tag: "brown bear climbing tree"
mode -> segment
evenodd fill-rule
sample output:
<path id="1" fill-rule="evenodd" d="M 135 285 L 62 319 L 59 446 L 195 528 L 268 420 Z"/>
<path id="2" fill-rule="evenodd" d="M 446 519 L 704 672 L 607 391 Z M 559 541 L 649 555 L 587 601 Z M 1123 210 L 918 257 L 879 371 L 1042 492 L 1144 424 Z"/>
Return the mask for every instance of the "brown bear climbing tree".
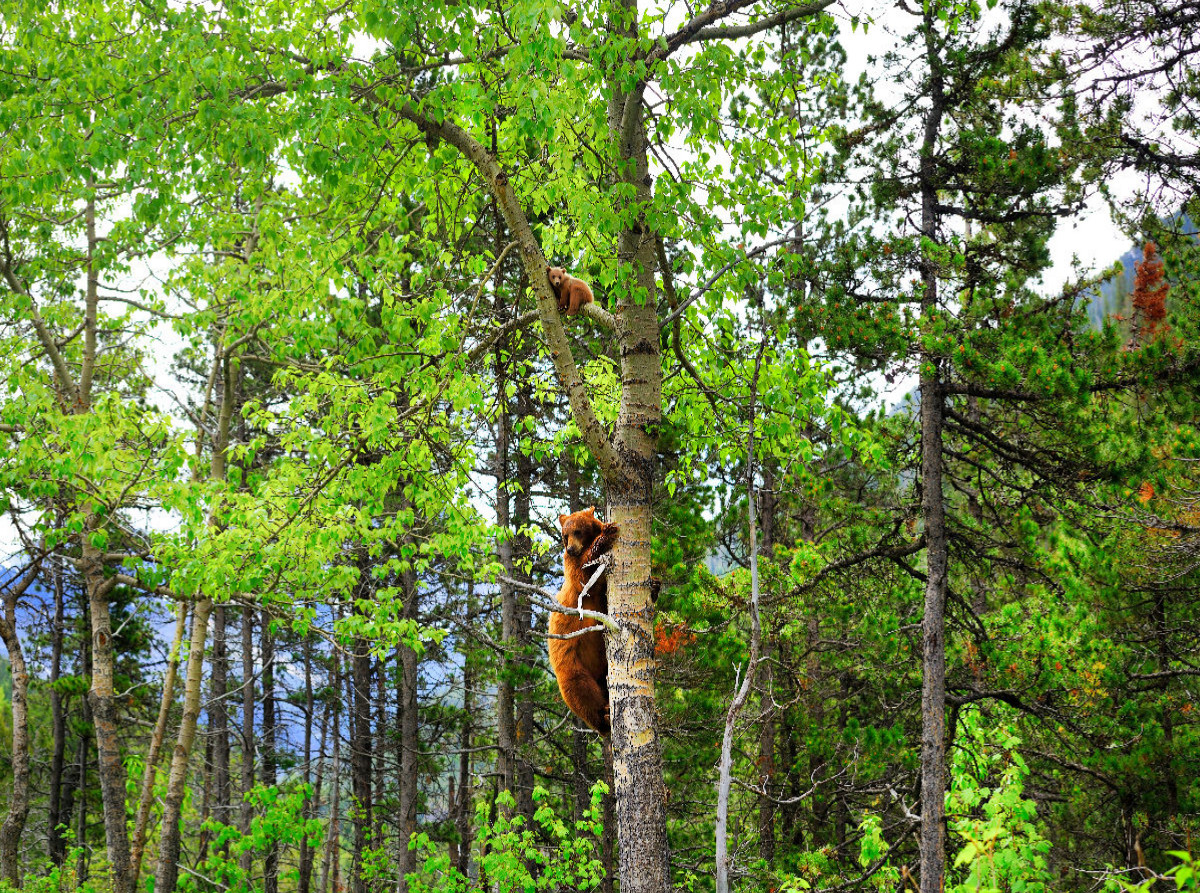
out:
<path id="1" fill-rule="evenodd" d="M 549 644 L 549 658 L 565 703 L 581 720 L 606 737 L 610 732 L 609 698 L 607 680 L 607 661 L 603 633 L 594 619 L 554 612 L 550 615 L 549 628 L 551 635 L 565 636 L 597 625 L 596 631 L 567 638 L 551 638 Z M 607 612 L 607 574 L 603 575 L 595 582 L 579 604 L 580 595 L 595 570 L 586 566 L 611 549 L 619 533 L 617 525 L 598 521 L 593 507 L 568 515 L 559 515 L 564 549 L 564 581 L 558 597 L 559 603 L 565 607 Z"/>

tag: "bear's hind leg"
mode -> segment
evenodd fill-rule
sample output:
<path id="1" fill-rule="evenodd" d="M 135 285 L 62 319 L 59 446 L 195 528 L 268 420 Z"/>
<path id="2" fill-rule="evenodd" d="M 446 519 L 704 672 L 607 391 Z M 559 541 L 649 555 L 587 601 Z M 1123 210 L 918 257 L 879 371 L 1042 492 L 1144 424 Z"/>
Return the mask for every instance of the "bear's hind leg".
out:
<path id="1" fill-rule="evenodd" d="M 577 673 L 566 679 L 560 681 L 560 690 L 568 707 L 591 727 L 605 736 L 610 734 L 609 710 L 607 691 L 592 677 L 584 673 Z"/>

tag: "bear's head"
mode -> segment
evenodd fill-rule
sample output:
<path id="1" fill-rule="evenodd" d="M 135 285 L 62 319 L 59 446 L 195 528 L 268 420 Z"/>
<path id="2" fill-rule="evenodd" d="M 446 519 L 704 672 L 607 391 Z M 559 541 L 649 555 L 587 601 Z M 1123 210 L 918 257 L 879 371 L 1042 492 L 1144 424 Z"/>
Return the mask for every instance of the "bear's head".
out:
<path id="1" fill-rule="evenodd" d="M 584 510 L 567 515 L 560 514 L 559 519 L 562 531 L 562 536 L 564 548 L 567 554 L 576 558 L 582 555 L 602 531 L 604 526 L 595 516 L 595 510 L 593 506 Z"/>
<path id="2" fill-rule="evenodd" d="M 558 267 L 549 267 L 547 271 L 550 283 L 556 294 L 560 293 L 563 283 L 567 280 L 568 276 L 564 268 Z"/>

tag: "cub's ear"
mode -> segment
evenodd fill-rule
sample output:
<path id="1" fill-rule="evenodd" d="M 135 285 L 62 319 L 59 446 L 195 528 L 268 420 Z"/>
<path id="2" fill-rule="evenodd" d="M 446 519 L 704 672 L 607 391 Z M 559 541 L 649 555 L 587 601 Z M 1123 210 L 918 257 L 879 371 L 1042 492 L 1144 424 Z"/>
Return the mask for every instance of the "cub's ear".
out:
<path id="1" fill-rule="evenodd" d="M 584 510 L 583 509 L 583 513 L 591 515 L 594 517 L 595 513 L 595 507 L 591 506 Z"/>
<path id="2" fill-rule="evenodd" d="M 565 523 L 565 521 L 568 517 L 568 515 L 562 514 L 560 512 L 559 519 L 560 527 Z"/>

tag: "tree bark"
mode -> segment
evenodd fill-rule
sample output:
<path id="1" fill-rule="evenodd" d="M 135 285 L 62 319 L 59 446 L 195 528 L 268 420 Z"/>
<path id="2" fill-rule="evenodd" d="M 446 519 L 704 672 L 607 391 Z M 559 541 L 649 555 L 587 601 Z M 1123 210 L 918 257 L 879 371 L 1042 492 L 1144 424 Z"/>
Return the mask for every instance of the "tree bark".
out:
<path id="1" fill-rule="evenodd" d="M 211 598 L 201 598 L 195 605 L 193 617 L 184 690 L 183 711 L 170 767 L 164 805 L 155 888 L 156 893 L 174 893 L 177 885 L 181 842 L 181 812 L 186 786 L 188 765 L 200 711 L 200 703 L 203 684 L 203 669 L 209 619 L 213 606 Z"/>
<path id="2" fill-rule="evenodd" d="M 341 788 L 340 771 L 341 758 L 340 747 L 341 739 L 340 712 L 342 684 L 340 666 L 340 652 L 335 649 L 333 655 L 333 663 L 331 683 L 333 716 L 331 727 L 333 742 L 331 782 L 332 795 L 325 856 L 322 865 L 319 888 L 319 893 L 327 893 L 331 872 L 333 880 L 335 892 L 338 888 L 338 862 L 340 851 L 340 792 Z M 340 618 L 340 612 L 335 606 L 334 617 L 335 629 Z"/>
<path id="3" fill-rule="evenodd" d="M 399 648 L 401 669 L 400 692 L 402 715 L 400 735 L 399 824 L 399 852 L 398 869 L 400 876 L 398 891 L 404 893 L 408 888 L 406 876 L 416 870 L 416 853 L 409 848 L 409 842 L 417 830 L 417 808 L 419 789 L 418 760 L 420 752 L 418 703 L 418 654 L 411 645 L 403 644 Z M 420 592 L 415 571 L 409 569 L 402 572 L 405 618 L 413 621 L 418 616 Z"/>
<path id="4" fill-rule="evenodd" d="M 253 807 L 246 796 L 252 791 L 255 785 L 255 701 L 253 639 L 253 608 L 248 605 L 242 608 L 241 623 L 241 664 L 243 684 L 242 727 L 241 804 L 239 814 L 239 831 L 244 836 L 249 836 L 253 815 Z M 239 857 L 239 869 L 248 876 L 253 867 L 253 851 L 248 850 Z"/>
<path id="5" fill-rule="evenodd" d="M 232 824 L 229 723 L 229 712 L 226 700 L 228 693 L 228 658 L 225 604 L 216 604 L 213 609 L 213 630 L 211 700 L 208 708 L 209 722 L 209 733 L 212 738 L 213 786 L 213 817 L 216 822 L 226 826 Z M 228 842 L 217 845 L 220 853 L 228 853 Z"/>
<path id="6" fill-rule="evenodd" d="M 503 790 L 516 792 L 516 732 L 514 675 L 517 669 L 514 657 L 517 619 L 516 588 L 506 581 L 501 581 L 501 640 L 503 651 L 501 671 L 497 687 L 497 718 L 498 770 Z M 495 511 L 497 527 L 503 534 L 497 545 L 497 557 L 507 579 L 515 579 L 514 545 L 511 534 L 511 502 L 509 472 L 509 448 L 510 420 L 505 399 L 498 409 L 494 474 L 496 481 Z M 500 392 L 504 394 L 505 374 L 501 350 L 507 339 L 502 339 L 497 346 L 497 381 Z"/>
<path id="7" fill-rule="evenodd" d="M 19 636 L 16 615 L 17 602 L 37 577 L 38 566 L 34 565 L 20 579 L 9 586 L 3 602 L 3 612 L 0 616 L 0 637 L 8 652 L 12 688 L 11 716 L 12 720 L 11 756 L 12 780 L 7 814 L 0 826 L 0 880 L 4 880 L 14 887 L 20 887 L 22 878 L 19 856 L 20 841 L 27 821 L 30 804 L 30 745 L 28 715 L 28 670 Z"/>
<path id="8" fill-rule="evenodd" d="M 351 744 L 351 783 L 354 799 L 352 815 L 353 833 L 353 845 L 350 875 L 351 890 L 355 893 L 368 893 L 361 869 L 364 851 L 369 844 L 372 810 L 371 698 L 372 679 L 369 644 L 365 638 L 355 638 L 351 668 L 352 716 Z M 368 575 L 364 567 L 360 600 L 371 598 L 364 588 L 369 586 Z"/>
<path id="9" fill-rule="evenodd" d="M 273 788 L 277 783 L 277 735 L 276 696 L 274 682 L 275 660 L 275 643 L 268 612 L 263 608 L 262 614 L 261 643 L 263 668 L 262 673 L 262 696 L 263 712 L 262 735 L 262 768 L 264 784 Z M 278 893 L 279 843 L 272 838 L 267 844 L 264 860 L 264 893 Z"/>
<path id="10" fill-rule="evenodd" d="M 387 709 L 388 705 L 386 680 L 387 662 L 381 658 L 376 658 L 373 663 L 373 675 L 375 694 L 373 701 L 375 709 L 374 724 L 374 733 L 372 737 L 373 757 L 373 788 L 372 801 L 373 805 L 372 838 L 376 847 L 382 846 L 385 840 L 384 825 L 384 809 L 386 784 L 387 744 Z"/>
<path id="11" fill-rule="evenodd" d="M 757 388 L 766 344 L 765 330 L 756 361 L 751 386 L 747 455 L 747 498 L 750 566 L 751 574 L 751 629 L 750 654 L 744 677 L 726 715 L 720 759 L 715 836 L 715 868 L 717 893 L 730 893 L 729 873 L 732 860 L 728 853 L 727 823 L 732 779 L 732 760 L 733 738 L 737 719 L 752 690 L 759 660 L 761 643 L 761 630 L 759 612 L 760 595 L 758 553 L 758 539 L 756 511 L 758 498 L 755 482 L 755 431 Z"/>
<path id="12" fill-rule="evenodd" d="M 61 555 L 56 555 L 52 559 L 53 572 L 54 612 L 51 631 L 50 697 L 53 743 L 51 762 L 48 813 L 48 857 L 53 865 L 61 866 L 66 858 L 66 840 L 59 827 L 70 821 L 70 808 L 63 809 L 62 795 L 66 740 L 66 719 L 63 700 L 57 686 L 61 678 L 64 635 L 64 598 L 63 561 Z"/>
<path id="13" fill-rule="evenodd" d="M 188 604 L 182 601 L 176 606 L 177 614 L 175 631 L 168 655 L 158 716 L 146 757 L 137 813 L 135 818 L 131 857 L 133 882 L 135 887 L 139 882 L 153 799 L 154 785 L 161 748 L 164 741 L 171 708 L 174 703 L 174 692 L 178 667 L 181 657 L 181 647 L 188 614 Z"/>
<path id="14" fill-rule="evenodd" d="M 313 720 L 315 707 L 312 680 L 312 643 L 311 636 L 305 635 L 302 646 L 303 652 L 305 711 L 303 741 L 303 774 L 305 786 L 309 787 L 312 781 L 312 757 Z M 310 893 L 310 888 L 313 854 L 306 835 L 301 839 L 298 872 L 298 893 Z M 319 779 L 316 787 L 306 801 L 302 815 L 307 822 L 312 817 L 319 794 Z M 323 752 L 324 744 L 324 725 L 321 734 L 321 747 Z"/>
<path id="15" fill-rule="evenodd" d="M 637 223 L 618 234 L 618 261 L 635 276 L 634 287 L 619 291 L 617 303 L 617 332 L 621 363 L 622 393 L 613 446 L 620 463 L 607 466 L 601 457 L 611 519 L 622 531 L 614 550 L 609 589 L 609 612 L 620 630 L 606 635 L 612 719 L 613 764 L 621 893 L 665 893 L 670 887 L 665 812 L 666 798 L 654 687 L 653 606 L 650 597 L 651 561 L 651 501 L 656 460 L 655 434 L 661 420 L 662 380 L 657 318 L 654 239 L 646 237 L 645 211 L 652 203 L 646 138 L 641 99 L 614 82 L 609 111 L 610 138 L 617 147 L 626 185 L 633 189 L 637 212 Z M 635 0 L 623 0 L 629 37 L 636 37 L 637 10 Z"/>
<path id="16" fill-rule="evenodd" d="M 457 799 L 455 803 L 455 824 L 458 837 L 457 860 L 454 865 L 464 877 L 468 873 L 472 843 L 471 830 L 471 803 L 473 796 L 473 788 L 471 770 L 471 749 L 473 741 L 474 690 L 475 680 L 474 666 L 469 654 L 464 653 L 463 689 L 463 723 L 460 740 L 459 771 Z M 474 613 L 474 583 L 468 582 L 467 610 L 469 615 Z"/>
<path id="17" fill-rule="evenodd" d="M 527 827 L 532 827 L 535 809 L 533 799 L 534 771 L 528 755 L 534 736 L 534 704 L 530 693 L 531 677 L 528 658 L 532 628 L 532 607 L 525 591 L 513 592 L 513 622 L 511 647 L 517 648 L 517 659 L 513 668 L 516 673 L 514 692 L 515 713 L 513 751 L 515 762 L 514 782 L 518 813 L 526 818 Z M 516 491 L 514 501 L 513 573 L 518 581 L 532 582 L 529 565 L 532 560 L 532 541 L 525 531 L 531 523 L 531 497 L 534 475 L 534 463 L 523 450 L 516 455 Z M 526 417 L 532 412 L 530 389 L 526 380 L 519 385 L 518 405 Z M 536 871 L 536 863 L 530 869 Z"/>
<path id="18" fill-rule="evenodd" d="M 926 548 L 927 578 L 924 595 L 923 648 L 920 866 L 920 893 L 942 893 L 945 860 L 943 832 L 945 784 L 945 607 L 948 578 L 948 550 L 942 480 L 944 400 L 938 358 L 922 347 L 920 359 L 921 503 Z M 932 244 L 938 240 L 939 228 L 935 155 L 945 106 L 942 72 L 936 46 L 932 5 L 924 9 L 924 30 L 930 77 L 931 101 L 926 114 L 919 166 L 922 208 L 921 235 Z M 923 319 L 929 320 L 938 310 L 938 275 L 935 261 L 927 255 L 922 258 L 921 275 L 924 291 L 921 302 Z"/>
<path id="19" fill-rule="evenodd" d="M 88 879 L 88 854 L 89 848 L 87 844 L 87 771 L 89 744 L 87 736 L 81 734 L 77 747 L 77 765 L 76 776 L 78 783 L 76 789 L 79 793 L 79 807 L 76 818 L 75 837 L 77 849 L 76 876 L 80 883 Z M 84 720 L 86 724 L 91 724 L 91 709 L 90 704 L 85 697 L 83 705 Z M 85 662 L 90 671 L 90 659 Z"/>
<path id="20" fill-rule="evenodd" d="M 92 683 L 89 694 L 98 754 L 99 779 L 102 797 L 106 842 L 114 893 L 133 893 L 129 838 L 126 821 L 126 774 L 120 751 L 116 702 L 114 658 L 110 609 L 108 598 L 113 585 L 104 578 L 102 555 L 85 534 L 83 541 L 83 568 L 87 586 L 92 632 Z"/>
<path id="21" fill-rule="evenodd" d="M 761 693 L 758 769 L 762 793 L 758 799 L 759 856 L 769 864 L 774 862 L 776 849 L 775 830 L 775 804 L 773 798 L 776 769 L 775 753 L 776 747 L 776 731 L 772 664 L 773 642 L 768 630 L 763 630 L 759 689 Z M 758 494 L 761 535 L 761 551 L 770 559 L 773 555 L 777 507 L 776 480 L 772 463 L 768 458 L 762 464 L 762 487 Z"/>

